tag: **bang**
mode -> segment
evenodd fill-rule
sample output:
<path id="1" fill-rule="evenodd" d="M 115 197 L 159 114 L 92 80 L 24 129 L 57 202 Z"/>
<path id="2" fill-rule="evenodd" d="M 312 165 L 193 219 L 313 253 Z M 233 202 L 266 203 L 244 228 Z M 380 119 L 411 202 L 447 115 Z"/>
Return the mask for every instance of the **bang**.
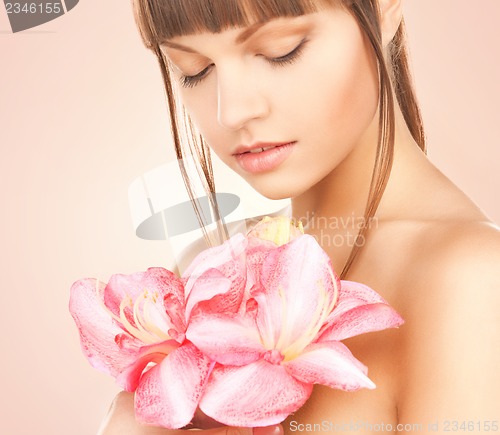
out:
<path id="1" fill-rule="evenodd" d="M 281 17 L 296 17 L 317 11 L 320 3 L 333 4 L 339 2 L 332 0 L 328 1 L 298 0 L 178 0 L 134 0 L 135 17 L 141 36 L 146 47 L 151 49 L 158 46 L 165 40 L 180 36 L 203 32 L 219 33 L 229 28 L 242 27 L 258 22 L 262 22 Z"/>

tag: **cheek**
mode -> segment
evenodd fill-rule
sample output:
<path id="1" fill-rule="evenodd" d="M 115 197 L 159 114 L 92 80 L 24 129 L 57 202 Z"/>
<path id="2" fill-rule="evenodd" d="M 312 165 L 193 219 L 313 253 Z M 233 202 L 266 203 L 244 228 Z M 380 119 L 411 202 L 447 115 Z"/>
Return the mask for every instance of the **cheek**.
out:
<path id="1" fill-rule="evenodd" d="M 221 129 L 217 119 L 217 96 L 215 86 L 207 86 L 203 85 L 198 88 L 188 89 L 180 91 L 181 100 L 194 125 L 203 137 L 210 145 L 214 152 L 220 156 L 220 152 L 224 147 L 228 140 L 228 132 Z M 212 79 L 211 77 L 207 82 Z"/>
<path id="2" fill-rule="evenodd" d="M 277 86 L 274 101 L 280 103 L 276 110 L 280 114 L 278 125 L 285 126 L 284 131 L 291 133 L 293 139 L 298 139 L 300 146 L 279 175 L 273 181 L 272 177 L 252 180 L 251 184 L 264 195 L 274 199 L 300 195 L 328 175 L 359 145 L 367 138 L 370 142 L 377 139 L 376 134 L 371 138 L 373 122 L 378 109 L 378 77 L 377 66 L 371 49 L 354 22 L 354 26 L 341 33 L 343 37 L 341 41 L 334 39 L 327 41 L 323 50 L 311 50 L 312 55 L 304 57 L 304 62 L 289 79 Z"/>
<path id="3" fill-rule="evenodd" d="M 339 87 L 332 89 L 332 98 L 335 103 L 331 105 L 333 113 L 330 114 L 335 120 L 340 132 L 348 136 L 344 139 L 350 138 L 354 141 L 359 139 L 373 119 L 377 110 L 379 98 L 378 83 L 378 74 L 375 60 L 366 40 L 362 35 L 358 34 L 358 38 L 352 41 L 357 43 L 351 49 L 345 63 L 337 69 Z"/>
<path id="4" fill-rule="evenodd" d="M 309 106 L 309 122 L 313 125 L 317 125 L 317 135 L 326 138 L 339 149 L 352 147 L 361 137 L 372 121 L 376 113 L 378 104 L 378 75 L 376 65 L 370 50 L 357 27 L 351 36 L 340 42 L 330 45 L 337 48 L 332 51 L 322 53 L 322 61 L 316 65 L 315 74 L 311 76 L 300 100 Z"/>

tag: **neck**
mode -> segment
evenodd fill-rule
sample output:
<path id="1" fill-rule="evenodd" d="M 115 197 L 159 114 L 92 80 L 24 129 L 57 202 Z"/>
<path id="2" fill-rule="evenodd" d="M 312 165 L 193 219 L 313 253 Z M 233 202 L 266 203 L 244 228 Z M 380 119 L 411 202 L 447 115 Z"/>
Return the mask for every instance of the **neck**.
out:
<path id="1" fill-rule="evenodd" d="M 322 180 L 300 195 L 292 199 L 293 216 L 297 219 L 312 215 L 328 217 L 333 216 L 337 217 L 363 214 L 368 194 L 377 144 L 377 135 L 378 121 L 376 116 L 364 135 L 340 164 Z"/>
<path id="2" fill-rule="evenodd" d="M 292 211 L 294 219 L 300 219 L 305 225 L 305 230 L 315 237 L 327 252 L 331 249 L 335 251 L 334 259 L 334 266 L 337 271 L 343 266 L 354 244 L 359 227 L 364 224 L 371 227 L 371 222 L 365 222 L 364 217 L 374 165 L 378 140 L 378 113 L 372 121 L 368 128 L 349 154 L 336 168 L 321 181 L 299 196 L 292 199 Z M 401 160 L 405 160 L 405 155 L 420 152 L 407 127 L 398 105 L 396 103 L 395 120 L 395 150 L 393 167 L 398 167 Z M 390 216 L 397 205 L 389 198 L 386 190 L 376 214 L 377 220 Z M 388 186 L 392 183 L 390 178 Z"/>

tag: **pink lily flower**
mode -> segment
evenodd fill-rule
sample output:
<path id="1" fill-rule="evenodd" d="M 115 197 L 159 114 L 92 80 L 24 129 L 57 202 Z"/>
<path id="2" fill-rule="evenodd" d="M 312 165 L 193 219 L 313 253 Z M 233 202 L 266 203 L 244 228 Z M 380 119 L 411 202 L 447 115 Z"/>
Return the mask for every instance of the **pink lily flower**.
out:
<path id="1" fill-rule="evenodd" d="M 248 267 L 247 298 L 243 309 L 236 314 L 204 313 L 192 317 L 186 337 L 211 359 L 217 362 L 210 376 L 199 406 L 204 413 L 222 423 L 235 426 L 265 426 L 282 422 L 287 416 L 301 407 L 310 396 L 314 384 L 321 384 L 346 391 L 353 391 L 363 388 L 376 388 L 367 375 L 367 368 L 357 360 L 340 340 L 359 334 L 402 325 L 402 319 L 376 292 L 361 284 L 339 280 L 333 271 L 330 260 L 312 236 L 302 235 L 281 246 L 271 248 L 268 242 L 252 243 L 249 237 L 247 252 Z"/>
<path id="2" fill-rule="evenodd" d="M 244 276 L 246 239 L 240 235 L 220 246 L 205 251 L 197 257 L 181 279 L 168 270 L 157 267 L 129 275 L 116 274 L 111 277 L 107 285 L 95 279 L 85 279 L 75 282 L 71 289 L 70 310 L 79 330 L 82 349 L 92 366 L 115 377 L 118 383 L 127 391 L 135 391 L 135 403 L 136 417 L 143 423 L 159 425 L 173 429 L 183 427 L 191 421 L 214 363 L 185 338 L 191 316 L 204 311 L 234 313 L 239 309 L 241 297 L 235 289 L 243 289 L 245 284 Z"/>

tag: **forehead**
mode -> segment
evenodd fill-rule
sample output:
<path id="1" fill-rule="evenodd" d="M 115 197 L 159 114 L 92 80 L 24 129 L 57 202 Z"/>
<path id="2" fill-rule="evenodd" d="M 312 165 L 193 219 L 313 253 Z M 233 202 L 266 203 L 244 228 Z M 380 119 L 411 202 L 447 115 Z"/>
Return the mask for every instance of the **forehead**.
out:
<path id="1" fill-rule="evenodd" d="M 279 17 L 295 17 L 318 11 L 321 7 L 338 4 L 341 0 L 207 0 L 157 0 L 148 2 L 148 26 L 152 33 L 152 39 L 159 42 L 179 36 L 205 32 L 218 33 L 230 28 L 245 27 L 258 23 L 263 23 Z"/>

